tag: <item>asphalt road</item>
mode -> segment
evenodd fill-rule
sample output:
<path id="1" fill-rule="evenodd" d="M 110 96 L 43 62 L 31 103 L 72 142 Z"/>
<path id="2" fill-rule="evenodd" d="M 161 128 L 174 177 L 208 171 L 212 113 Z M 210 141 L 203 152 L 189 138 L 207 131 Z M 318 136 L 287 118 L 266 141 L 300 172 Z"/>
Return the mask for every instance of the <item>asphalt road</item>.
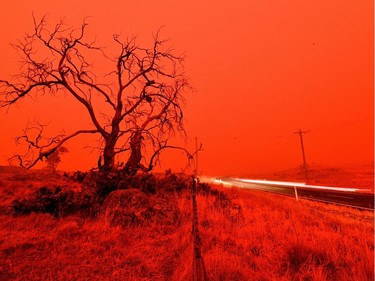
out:
<path id="1" fill-rule="evenodd" d="M 296 192 L 298 197 L 312 200 L 321 201 L 328 203 L 333 203 L 353 207 L 368 209 L 374 209 L 374 194 L 367 190 L 352 188 L 347 188 L 323 186 L 309 185 L 301 183 L 286 182 L 276 181 L 256 180 L 238 178 L 228 177 L 218 178 L 204 177 L 200 177 L 200 181 L 207 182 L 229 186 L 234 186 L 242 188 L 260 190 L 290 196 L 296 196 Z"/>

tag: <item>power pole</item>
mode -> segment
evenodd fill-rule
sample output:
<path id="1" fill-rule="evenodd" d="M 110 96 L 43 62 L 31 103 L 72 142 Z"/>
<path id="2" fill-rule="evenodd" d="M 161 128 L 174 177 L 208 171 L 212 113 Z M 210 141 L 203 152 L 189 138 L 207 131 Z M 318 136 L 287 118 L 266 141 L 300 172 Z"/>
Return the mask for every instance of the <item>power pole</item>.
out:
<path id="1" fill-rule="evenodd" d="M 299 134 L 300 138 L 301 147 L 302 151 L 303 162 L 304 170 L 305 180 L 307 180 L 308 176 L 306 160 L 304 148 L 303 138 L 303 134 L 305 134 L 309 132 L 310 131 L 302 131 L 300 128 L 299 131 L 293 133 L 295 134 Z"/>

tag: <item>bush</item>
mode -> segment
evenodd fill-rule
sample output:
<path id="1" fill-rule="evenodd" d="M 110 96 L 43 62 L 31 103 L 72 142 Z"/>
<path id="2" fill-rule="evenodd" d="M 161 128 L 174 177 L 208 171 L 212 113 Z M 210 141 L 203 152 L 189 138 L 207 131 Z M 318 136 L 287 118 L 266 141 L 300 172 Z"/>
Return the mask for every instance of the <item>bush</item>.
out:
<path id="1" fill-rule="evenodd" d="M 171 199 L 170 193 L 190 192 L 192 179 L 190 176 L 167 173 L 163 176 L 157 176 L 150 174 L 127 175 L 120 171 L 116 171 L 108 173 L 98 172 L 83 172 L 77 171 L 71 174 L 65 173 L 64 177 L 72 181 L 80 183 L 83 191 L 72 190 L 70 186 L 41 187 L 28 198 L 20 200 L 14 200 L 11 205 L 12 212 L 18 215 L 27 214 L 34 212 L 49 213 L 57 217 L 64 216 L 75 213 L 86 214 L 84 215 L 95 216 L 100 207 L 106 199 L 113 191 L 120 190 L 138 190 L 142 194 L 149 197 L 155 195 L 160 198 Z M 210 187 L 207 183 L 198 183 L 197 188 L 197 193 L 214 198 L 212 207 L 224 213 L 228 218 L 236 220 L 242 217 L 242 211 L 241 207 L 233 203 L 226 194 Z M 160 202 L 154 206 L 165 206 L 164 202 Z"/>
<path id="2" fill-rule="evenodd" d="M 190 177 L 183 175 L 178 175 L 171 173 L 166 173 L 164 177 L 160 180 L 160 184 L 159 189 L 161 189 L 170 192 L 175 192 L 173 191 L 180 192 L 185 191 L 190 189 L 191 187 L 191 177 Z"/>
<path id="3" fill-rule="evenodd" d="M 76 192 L 65 188 L 65 191 L 61 186 L 54 187 L 41 187 L 28 198 L 20 200 L 12 200 L 11 207 L 14 215 L 22 215 L 29 214 L 33 212 L 45 213 L 49 213 L 57 217 L 65 216 L 80 211 L 83 213 L 93 215 L 92 208 L 97 200 L 95 194 L 91 194 L 87 190 L 84 192 Z"/>
<path id="4" fill-rule="evenodd" d="M 11 204 L 12 213 L 18 215 L 28 214 L 32 212 L 49 213 L 57 217 L 64 216 L 78 212 L 92 216 L 96 214 L 100 206 L 110 193 L 116 190 L 133 189 L 137 189 L 144 194 L 152 194 L 184 190 L 188 188 L 188 183 L 184 177 L 171 174 L 161 178 L 157 178 L 152 174 L 126 175 L 120 171 L 115 171 L 110 173 L 96 172 L 85 172 L 77 171 L 73 173 L 64 173 L 64 177 L 68 180 L 80 183 L 82 191 L 78 192 L 70 189 L 69 185 L 64 187 L 60 186 L 49 187 L 45 186 L 40 188 L 27 198 L 18 200 L 14 200 Z"/>
<path id="5" fill-rule="evenodd" d="M 70 173 L 64 172 L 63 176 L 67 179 L 75 182 L 82 183 L 85 179 L 88 173 L 86 172 L 76 171 L 72 173 Z"/>

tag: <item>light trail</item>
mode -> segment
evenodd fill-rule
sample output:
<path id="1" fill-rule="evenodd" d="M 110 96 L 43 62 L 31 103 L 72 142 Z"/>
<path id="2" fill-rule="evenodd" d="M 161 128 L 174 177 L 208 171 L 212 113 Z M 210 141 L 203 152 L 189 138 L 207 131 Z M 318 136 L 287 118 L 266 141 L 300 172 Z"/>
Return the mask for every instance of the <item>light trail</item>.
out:
<path id="1" fill-rule="evenodd" d="M 244 179 L 240 178 L 233 178 L 234 180 L 242 182 L 258 184 L 269 185 L 279 186 L 298 187 L 308 188 L 337 191 L 348 192 L 349 192 L 370 191 L 356 188 L 354 188 L 334 187 L 326 186 L 308 185 L 304 183 L 294 182 L 275 181 L 263 180 Z"/>
<path id="2" fill-rule="evenodd" d="M 369 192 L 372 190 L 368 189 L 351 188 L 345 187 L 335 187 L 327 186 L 309 185 L 304 183 L 298 182 L 279 181 L 261 180 L 250 179 L 234 177 L 235 178 L 229 177 L 224 179 L 220 178 L 204 176 L 200 176 L 199 178 L 201 182 L 205 182 L 209 183 L 220 184 L 230 186 L 235 186 L 237 181 L 238 182 L 251 183 L 255 184 L 266 185 L 277 186 L 296 187 L 309 188 L 313 189 L 328 190 L 334 191 L 351 192 Z"/>
<path id="3" fill-rule="evenodd" d="M 227 187 L 237 187 L 246 189 L 250 189 L 275 193 L 283 195 L 291 196 L 295 195 L 297 199 L 300 197 L 307 199 L 353 207 L 364 209 L 374 209 L 374 193 L 369 189 L 325 186 L 311 185 L 299 182 L 278 181 L 262 180 L 250 179 L 234 177 L 222 177 L 220 178 L 216 177 L 200 176 L 199 179 L 201 182 L 221 185 Z"/>

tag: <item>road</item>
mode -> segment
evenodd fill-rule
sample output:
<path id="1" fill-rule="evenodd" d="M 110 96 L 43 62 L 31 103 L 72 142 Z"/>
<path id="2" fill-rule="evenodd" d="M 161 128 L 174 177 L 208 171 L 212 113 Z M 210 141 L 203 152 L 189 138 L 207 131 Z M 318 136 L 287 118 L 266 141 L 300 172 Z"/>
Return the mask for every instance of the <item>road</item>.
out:
<path id="1" fill-rule="evenodd" d="M 354 188 L 332 187 L 326 186 L 308 185 L 303 183 L 293 182 L 257 180 L 229 177 L 215 178 L 202 176 L 198 178 L 203 182 L 218 184 L 221 184 L 225 186 L 235 186 L 240 188 L 260 190 L 285 195 L 313 200 L 320 201 L 365 209 L 374 209 L 374 194 L 369 190 Z"/>

